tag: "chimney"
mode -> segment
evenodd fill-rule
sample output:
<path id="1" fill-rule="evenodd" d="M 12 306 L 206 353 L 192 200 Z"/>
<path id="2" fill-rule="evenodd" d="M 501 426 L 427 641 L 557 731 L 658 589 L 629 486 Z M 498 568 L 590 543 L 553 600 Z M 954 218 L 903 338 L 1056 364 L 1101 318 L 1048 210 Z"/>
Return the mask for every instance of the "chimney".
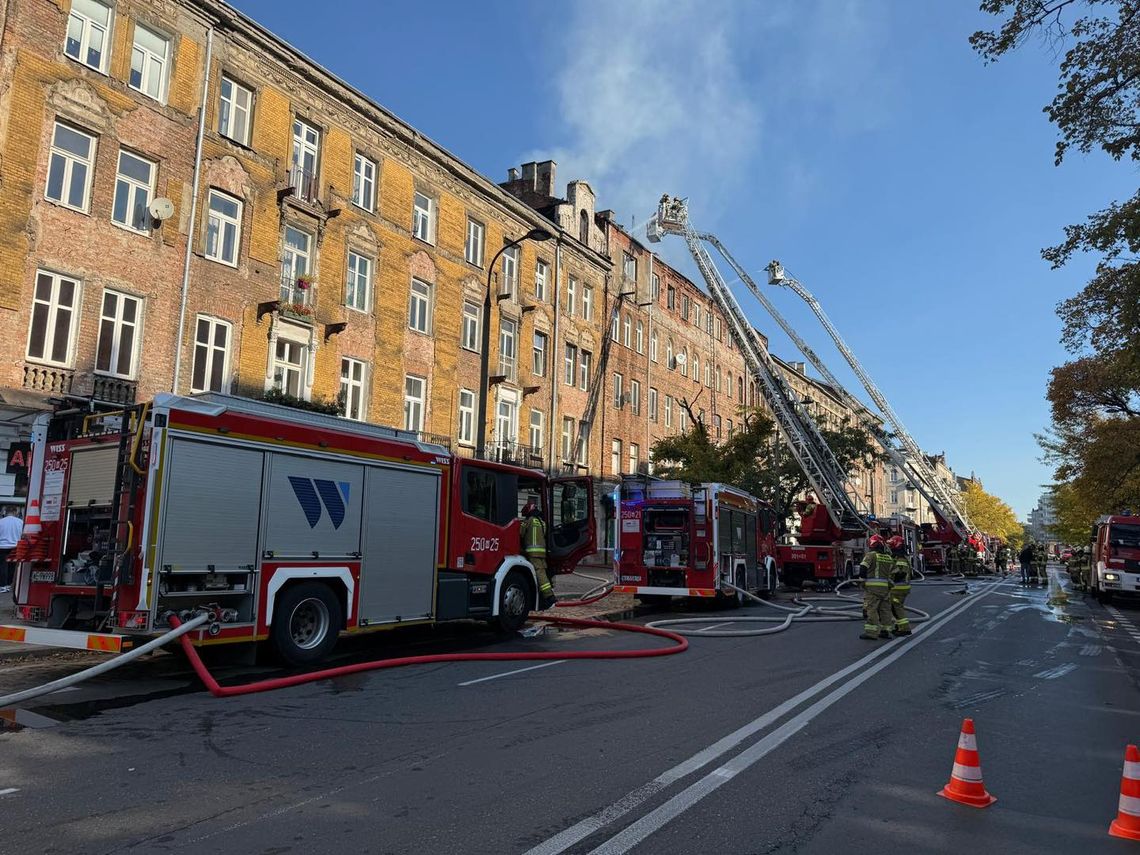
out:
<path id="1" fill-rule="evenodd" d="M 792 362 L 790 363 L 794 370 L 802 375 L 806 375 L 806 363 L 801 361 L 796 362 Z"/>
<path id="2" fill-rule="evenodd" d="M 609 222 L 613 222 L 615 215 L 615 211 L 611 209 L 607 209 L 598 213 L 598 216 L 603 220 Z"/>
<path id="3" fill-rule="evenodd" d="M 537 164 L 537 173 L 535 185 L 536 192 L 547 197 L 553 197 L 555 181 L 556 163 L 550 159 Z"/>
<path id="4" fill-rule="evenodd" d="M 536 185 L 537 165 L 534 161 L 522 164 L 522 178 L 527 189 L 533 189 Z"/>
<path id="5" fill-rule="evenodd" d="M 521 176 L 519 169 L 511 166 L 508 170 L 508 182 L 515 182 L 519 180 Z"/>

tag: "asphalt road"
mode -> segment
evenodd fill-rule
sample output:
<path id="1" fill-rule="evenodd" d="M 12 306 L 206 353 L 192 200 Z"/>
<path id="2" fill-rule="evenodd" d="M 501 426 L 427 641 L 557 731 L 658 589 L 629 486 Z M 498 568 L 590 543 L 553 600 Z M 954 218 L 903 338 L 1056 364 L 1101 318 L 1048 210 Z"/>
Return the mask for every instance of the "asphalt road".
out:
<path id="1" fill-rule="evenodd" d="M 250 853 L 324 852 L 555 853 L 1114 852 L 1136 846 L 1106 835 L 1115 813 L 1124 747 L 1140 737 L 1140 605 L 1101 606 L 1075 595 L 1056 605 L 1044 589 L 1022 589 L 1013 583 L 974 583 L 968 597 L 944 587 L 916 589 L 911 602 L 935 615 L 913 637 L 889 642 L 860 642 L 858 623 L 805 624 L 765 638 L 695 638 L 687 654 L 645 660 L 446 664 L 361 675 L 260 695 L 218 701 L 204 693 L 176 656 L 158 656 L 74 690 L 34 701 L 18 714 L 28 726 L 0 733 L 0 852 L 80 853 L 216 851 Z M 612 631 L 566 632 L 504 642 L 475 626 L 460 626 L 346 644 L 338 661 L 446 650 L 628 649 L 658 642 Z M 984 811 L 953 804 L 934 795 L 948 778 L 962 717 L 975 718 L 986 785 L 1000 801 Z M 0 692 L 42 682 L 78 667 L 73 659 L 0 666 Z M 267 676 L 265 668 L 228 666 L 217 672 L 232 683 Z M 705 613 L 711 626 L 732 613 Z"/>

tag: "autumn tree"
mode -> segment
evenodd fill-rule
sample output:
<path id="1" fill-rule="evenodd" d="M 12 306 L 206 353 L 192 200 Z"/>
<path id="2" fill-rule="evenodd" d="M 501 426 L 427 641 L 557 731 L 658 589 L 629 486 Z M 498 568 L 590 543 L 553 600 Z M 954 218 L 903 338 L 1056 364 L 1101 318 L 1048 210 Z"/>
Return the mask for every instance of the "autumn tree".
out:
<path id="1" fill-rule="evenodd" d="M 1065 240 L 1041 253 L 1056 269 L 1079 255 L 1091 254 L 1099 259 L 1094 276 L 1082 290 L 1056 307 L 1062 323 L 1061 340 L 1073 359 L 1052 371 L 1047 390 L 1053 417 L 1052 429 L 1039 440 L 1053 466 L 1070 519 L 1064 525 L 1090 524 L 1097 514 L 1140 504 L 1140 190 L 1124 201 L 1114 201 L 1079 224 L 1065 227 Z M 1099 150 L 1116 160 L 1140 161 L 1140 0 L 983 0 L 981 10 L 1003 18 L 998 30 L 976 32 L 969 41 L 987 62 L 993 62 L 1030 40 L 1039 40 L 1059 58 L 1059 91 L 1044 110 L 1059 132 L 1054 159 L 1059 166 L 1071 150 L 1086 154 Z"/>
<path id="2" fill-rule="evenodd" d="M 996 496 L 987 492 L 978 481 L 970 480 L 962 494 L 965 510 L 973 525 L 989 535 L 998 537 L 1005 541 L 1015 539 L 1022 531 L 1021 525 L 1011 507 Z"/>

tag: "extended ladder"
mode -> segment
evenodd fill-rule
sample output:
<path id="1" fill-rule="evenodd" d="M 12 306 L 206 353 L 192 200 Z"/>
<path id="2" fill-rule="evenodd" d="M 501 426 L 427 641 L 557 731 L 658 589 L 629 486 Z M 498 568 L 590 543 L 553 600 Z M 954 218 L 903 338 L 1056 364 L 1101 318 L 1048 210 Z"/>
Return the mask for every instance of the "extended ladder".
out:
<path id="1" fill-rule="evenodd" d="M 613 331 L 615 319 L 619 317 L 625 295 L 619 292 L 615 297 L 607 326 L 605 330 L 597 367 L 591 381 L 585 411 L 579 424 L 571 465 L 575 464 L 582 459 L 584 450 L 588 441 L 601 396 L 604 390 L 608 361 L 614 340 Z"/>

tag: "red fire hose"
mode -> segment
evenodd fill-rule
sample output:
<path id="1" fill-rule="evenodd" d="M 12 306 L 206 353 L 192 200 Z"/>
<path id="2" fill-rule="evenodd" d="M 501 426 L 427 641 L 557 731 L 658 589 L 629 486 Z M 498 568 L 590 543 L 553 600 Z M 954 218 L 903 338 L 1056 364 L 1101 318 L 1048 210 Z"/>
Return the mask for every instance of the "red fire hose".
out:
<path id="1" fill-rule="evenodd" d="M 671 655 L 683 652 L 688 648 L 688 642 L 683 636 L 669 631 L 638 625 L 577 618 L 534 615 L 535 619 L 566 626 L 613 629 L 661 637 L 676 642 L 671 647 L 628 650 L 487 653 L 461 653 L 409 656 L 335 667 L 319 671 L 266 680 L 238 686 L 221 686 L 208 671 L 187 635 L 181 636 L 178 640 L 197 675 L 214 697 L 231 697 L 285 688 L 361 672 L 414 665 L 446 662 L 590 659 L 629 659 Z M 177 616 L 171 615 L 169 621 L 172 628 L 177 629 L 182 623 Z"/>

